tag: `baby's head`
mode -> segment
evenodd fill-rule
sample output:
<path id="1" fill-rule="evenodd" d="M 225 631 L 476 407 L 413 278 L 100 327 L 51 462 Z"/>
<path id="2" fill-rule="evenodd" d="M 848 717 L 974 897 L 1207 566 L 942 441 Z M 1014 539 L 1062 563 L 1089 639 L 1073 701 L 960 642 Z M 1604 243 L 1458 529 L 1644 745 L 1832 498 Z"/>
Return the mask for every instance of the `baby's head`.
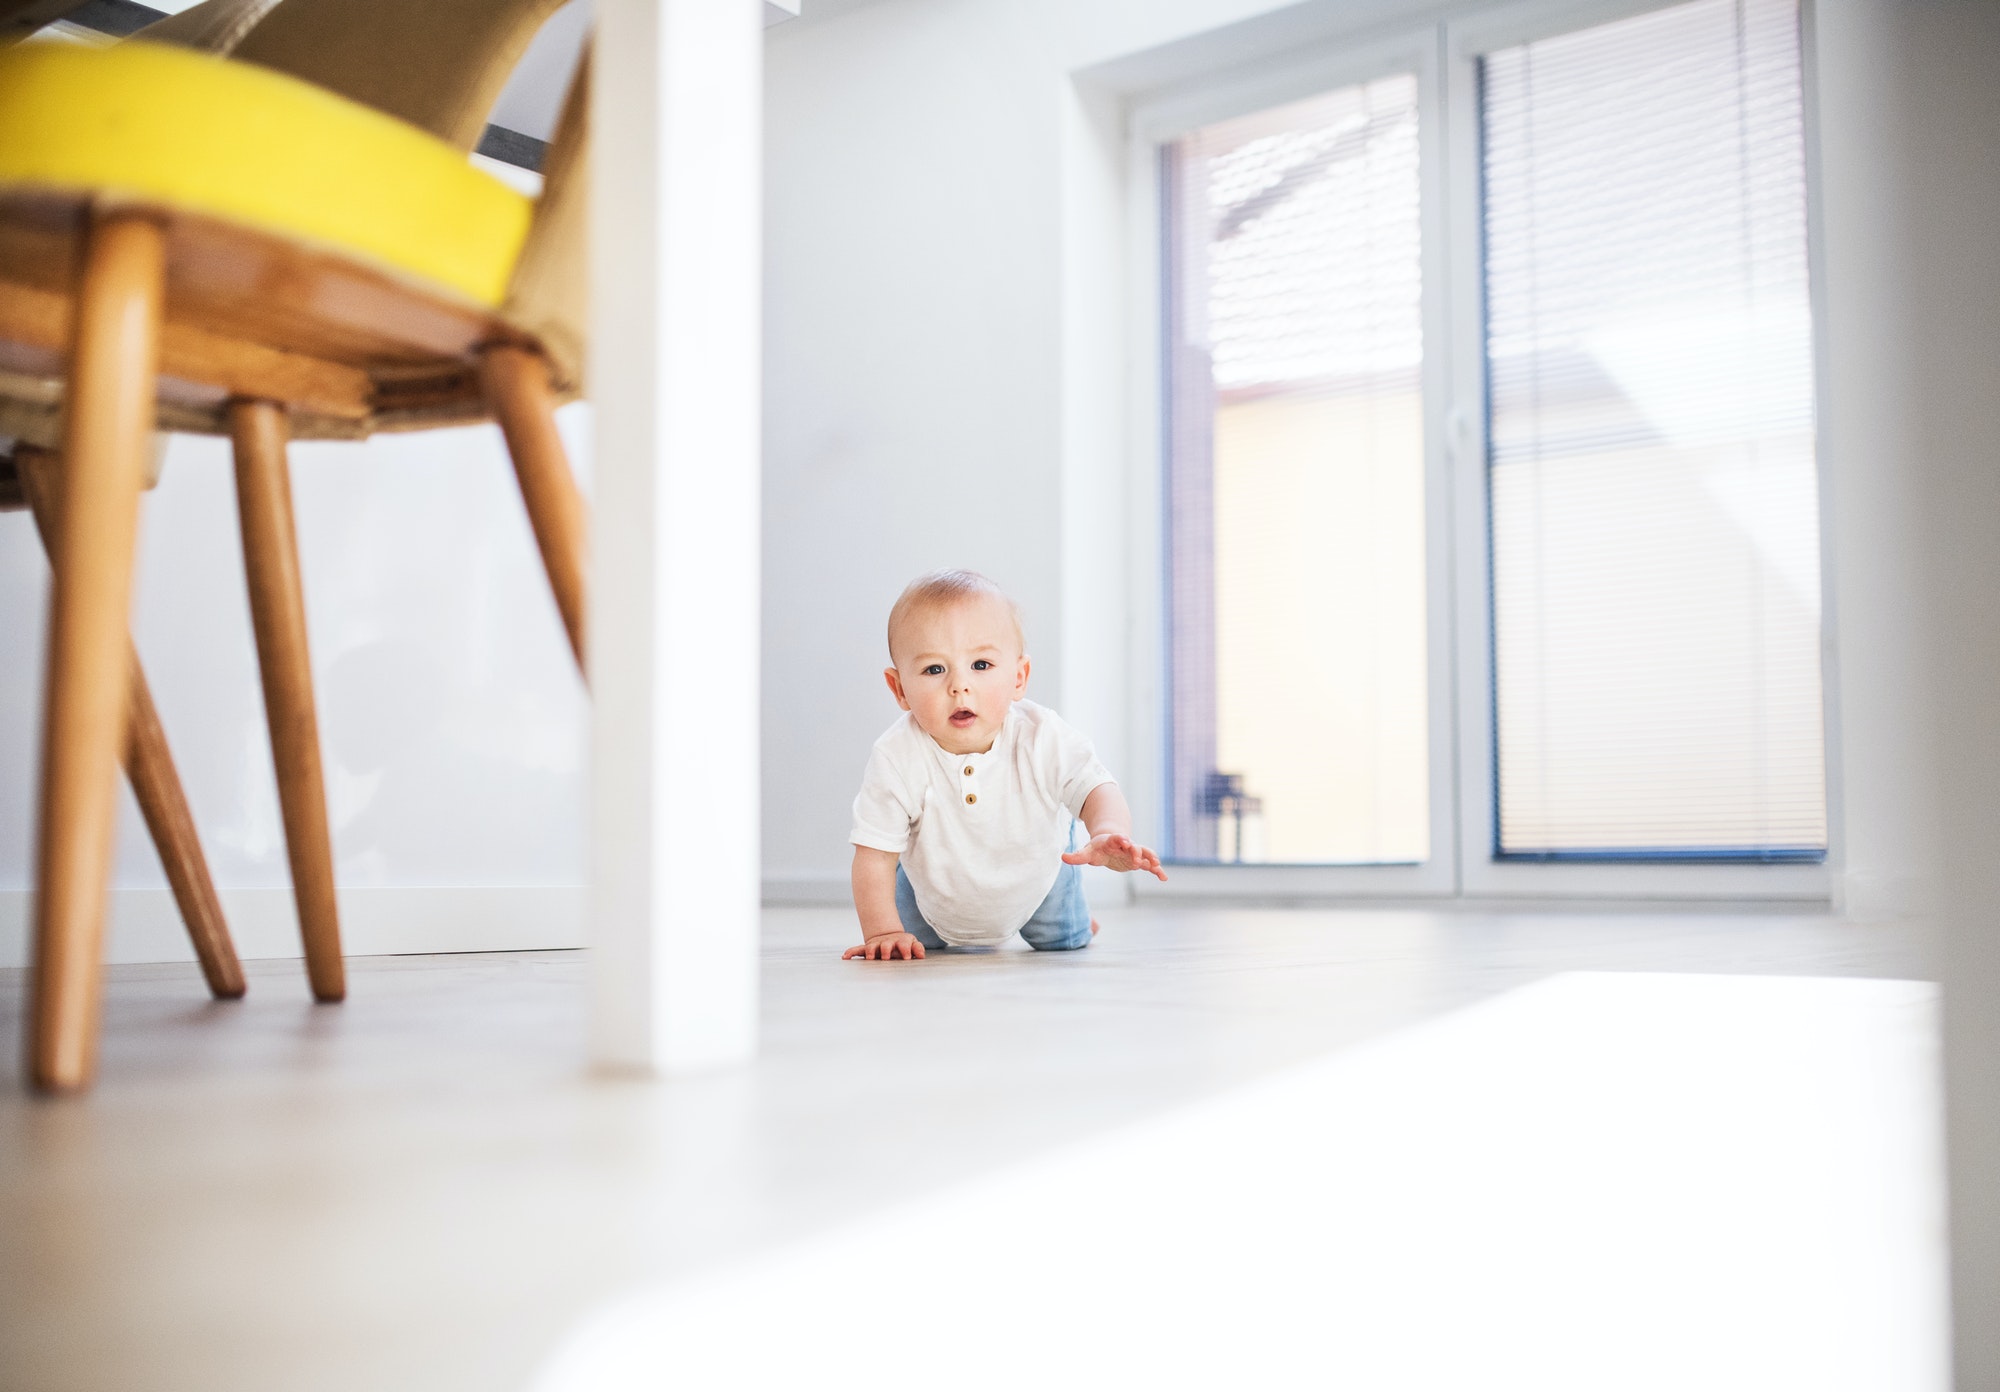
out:
<path id="1" fill-rule="evenodd" d="M 920 727 L 951 754 L 982 753 L 990 747 L 1012 703 L 1024 696 L 1030 671 L 1018 608 L 991 579 L 968 570 L 941 570 L 918 578 L 905 589 L 888 616 L 888 641 L 892 663 L 884 675 L 901 708 L 910 711 Z"/>

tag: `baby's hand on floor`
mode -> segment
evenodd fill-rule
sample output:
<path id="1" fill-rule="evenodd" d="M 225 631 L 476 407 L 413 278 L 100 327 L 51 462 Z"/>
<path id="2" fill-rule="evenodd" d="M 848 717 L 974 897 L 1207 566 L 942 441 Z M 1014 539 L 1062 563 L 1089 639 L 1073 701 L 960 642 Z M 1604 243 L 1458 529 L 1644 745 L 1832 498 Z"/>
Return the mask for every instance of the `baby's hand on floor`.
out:
<path id="1" fill-rule="evenodd" d="M 905 931 L 869 938 L 864 944 L 851 947 L 842 953 L 842 959 L 891 960 L 898 957 L 908 960 L 925 958 L 925 948 L 917 938 Z"/>
<path id="2" fill-rule="evenodd" d="M 1079 851 L 1063 854 L 1062 859 L 1067 864 L 1103 866 L 1121 872 L 1140 871 L 1153 874 L 1162 881 L 1167 879 L 1158 856 L 1151 850 L 1120 834 L 1106 833 L 1094 837 Z"/>

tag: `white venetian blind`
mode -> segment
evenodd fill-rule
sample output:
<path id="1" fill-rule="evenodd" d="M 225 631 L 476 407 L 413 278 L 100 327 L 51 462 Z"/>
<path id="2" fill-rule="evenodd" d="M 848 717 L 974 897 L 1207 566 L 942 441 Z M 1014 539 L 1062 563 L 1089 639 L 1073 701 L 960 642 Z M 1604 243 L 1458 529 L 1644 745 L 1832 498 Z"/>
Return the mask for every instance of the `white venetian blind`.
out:
<path id="1" fill-rule="evenodd" d="M 1481 64 L 1500 855 L 1817 860 L 1826 844 L 1820 664 L 1820 588 L 1798 25 L 1796 0 L 1704 0 L 1489 54 Z"/>

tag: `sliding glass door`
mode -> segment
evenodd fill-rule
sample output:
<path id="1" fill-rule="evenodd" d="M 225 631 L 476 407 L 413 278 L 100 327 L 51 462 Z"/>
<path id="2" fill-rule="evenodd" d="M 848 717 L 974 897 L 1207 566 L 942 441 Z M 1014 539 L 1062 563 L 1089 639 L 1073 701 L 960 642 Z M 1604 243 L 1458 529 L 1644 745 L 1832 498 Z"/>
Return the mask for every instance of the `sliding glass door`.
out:
<path id="1" fill-rule="evenodd" d="M 1159 181 L 1163 840 L 1172 859 L 1203 876 L 1224 866 L 1263 888 L 1343 893 L 1823 897 L 1829 829 L 1802 49 L 1796 0 L 1700 0 L 1661 7 L 1567 3 L 1499 8 L 1365 51 L 1330 47 L 1141 115 Z"/>

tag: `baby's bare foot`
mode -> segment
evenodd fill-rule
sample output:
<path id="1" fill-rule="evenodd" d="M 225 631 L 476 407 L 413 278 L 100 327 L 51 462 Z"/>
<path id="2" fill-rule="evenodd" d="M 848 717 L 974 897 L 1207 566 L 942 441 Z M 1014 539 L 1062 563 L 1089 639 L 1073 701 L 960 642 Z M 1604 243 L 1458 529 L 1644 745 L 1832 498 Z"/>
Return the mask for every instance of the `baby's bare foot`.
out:
<path id="1" fill-rule="evenodd" d="M 1094 938 L 1099 933 L 1100 927 L 1098 921 L 1093 918 L 1090 922 L 1090 930 Z"/>

